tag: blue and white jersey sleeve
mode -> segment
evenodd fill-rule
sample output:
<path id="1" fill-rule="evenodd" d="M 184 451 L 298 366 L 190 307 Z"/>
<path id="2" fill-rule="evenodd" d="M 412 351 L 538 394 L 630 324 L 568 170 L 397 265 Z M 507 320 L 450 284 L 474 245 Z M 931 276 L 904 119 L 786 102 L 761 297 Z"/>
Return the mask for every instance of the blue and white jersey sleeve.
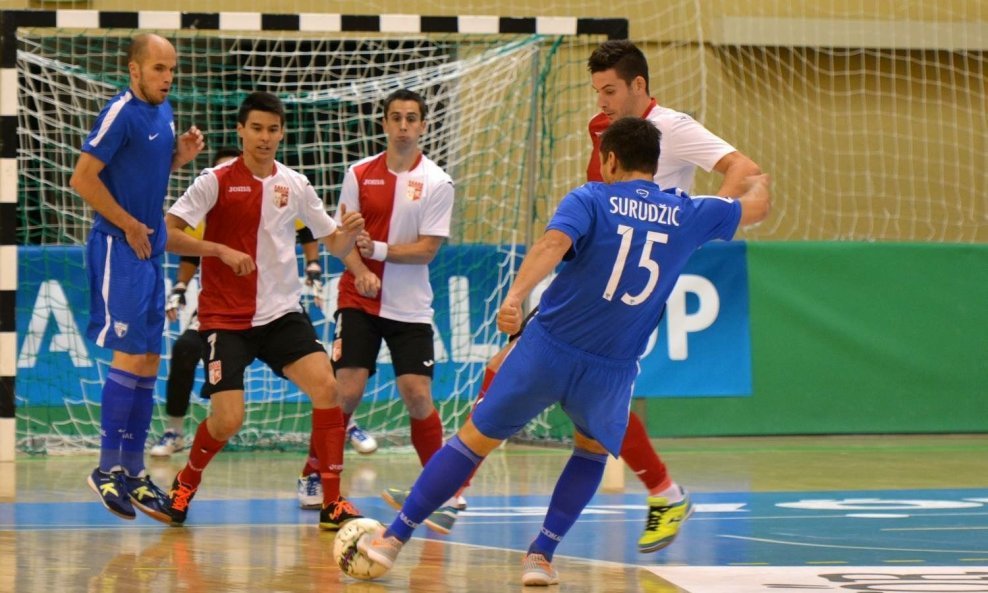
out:
<path id="1" fill-rule="evenodd" d="M 564 197 L 545 230 L 557 230 L 567 235 L 571 240 L 573 244 L 565 259 L 569 260 L 581 251 L 584 241 L 581 240 L 588 235 L 593 220 L 592 187 L 600 184 L 591 182 L 575 189 Z"/>
<path id="2" fill-rule="evenodd" d="M 129 111 L 124 108 L 133 97 L 129 92 L 123 92 L 106 104 L 104 108 L 98 116 L 95 125 L 86 139 L 82 148 L 83 152 L 90 154 L 105 164 L 109 164 L 120 149 L 126 142 L 129 136 L 128 129 L 129 124 L 128 117 Z"/>
<path id="3" fill-rule="evenodd" d="M 741 216 L 741 208 L 740 203 L 733 199 L 716 196 L 692 196 L 691 202 L 696 213 L 695 232 L 699 238 L 698 245 L 714 239 L 721 239 L 727 241 L 732 239 L 738 227 Z"/>

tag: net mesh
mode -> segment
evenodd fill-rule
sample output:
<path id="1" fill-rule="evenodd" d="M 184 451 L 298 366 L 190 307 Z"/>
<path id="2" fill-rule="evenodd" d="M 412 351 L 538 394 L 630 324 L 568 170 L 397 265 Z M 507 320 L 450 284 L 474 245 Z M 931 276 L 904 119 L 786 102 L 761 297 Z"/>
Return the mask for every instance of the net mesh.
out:
<path id="1" fill-rule="evenodd" d="M 407 38 L 322 38 L 201 35 L 176 36 L 180 73 L 170 95 L 178 129 L 199 125 L 210 148 L 237 145 L 234 126 L 238 105 L 249 90 L 267 90 L 284 98 L 288 114 L 279 160 L 305 173 L 332 211 L 347 165 L 383 150 L 386 142 L 379 125 L 381 99 L 399 87 L 422 92 L 429 106 L 430 127 L 423 139 L 423 150 L 454 178 L 457 192 L 451 237 L 431 267 L 437 313 L 435 400 L 447 430 L 455 429 L 470 406 L 486 361 L 500 347 L 494 321 L 498 300 L 511 278 L 518 246 L 525 241 L 537 185 L 550 181 L 530 170 L 541 143 L 552 144 L 545 131 L 555 115 L 545 110 L 561 41 L 537 36 L 458 36 Z M 82 248 L 93 216 L 84 201 L 67 188 L 79 148 L 106 100 L 127 84 L 120 61 L 130 37 L 122 34 L 77 35 L 64 31 L 41 31 L 21 36 L 17 62 L 20 73 L 20 239 L 23 245 L 20 314 L 27 319 L 18 377 L 18 438 L 23 451 L 50 451 L 98 446 L 100 392 L 110 357 L 83 338 L 88 312 Z M 257 362 L 247 371 L 247 419 L 231 447 L 300 447 L 308 444 L 309 404 L 296 388 Z M 407 442 L 407 417 L 383 348 L 380 370 L 371 380 L 355 419 L 384 442 Z M 340 263 L 324 253 L 322 263 L 328 274 L 322 292 L 306 294 L 306 305 L 320 338 L 330 344 Z M 167 328 L 157 399 L 163 400 L 171 348 L 195 306 L 198 285 L 191 283 L 184 317 Z M 171 197 L 178 196 L 209 157 L 206 150 L 195 165 L 172 175 Z M 189 423 L 200 421 L 207 412 L 203 401 L 194 396 Z M 163 429 L 164 406 L 157 406 L 152 432 Z M 173 279 L 177 258 L 167 257 L 167 276 Z"/>

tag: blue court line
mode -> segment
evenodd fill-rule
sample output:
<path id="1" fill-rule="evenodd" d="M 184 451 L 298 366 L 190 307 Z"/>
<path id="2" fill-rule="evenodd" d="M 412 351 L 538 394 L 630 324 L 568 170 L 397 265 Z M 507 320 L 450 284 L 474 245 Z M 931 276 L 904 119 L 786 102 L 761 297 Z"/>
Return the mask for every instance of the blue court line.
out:
<path id="1" fill-rule="evenodd" d="M 657 554 L 638 554 L 636 542 L 645 522 L 644 496 L 640 494 L 598 494 L 558 549 L 560 556 L 625 564 L 729 566 L 751 564 L 779 566 L 802 566 L 833 563 L 862 566 L 890 565 L 904 562 L 934 566 L 955 566 L 988 556 L 988 490 L 934 489 L 763 493 L 696 493 L 693 497 L 696 510 L 673 545 Z M 469 510 L 462 514 L 452 534 L 440 537 L 421 527 L 415 535 L 462 544 L 524 551 L 536 534 L 550 496 L 471 496 Z M 134 521 L 121 521 L 95 502 L 36 503 L 22 502 L 0 504 L 0 530 L 131 529 L 151 525 L 169 528 L 141 515 Z M 292 525 L 316 527 L 318 513 L 300 510 L 293 498 L 265 499 L 196 500 L 190 507 L 189 527 L 249 525 Z M 387 523 L 393 519 L 394 511 L 378 498 L 354 499 L 363 513 Z"/>

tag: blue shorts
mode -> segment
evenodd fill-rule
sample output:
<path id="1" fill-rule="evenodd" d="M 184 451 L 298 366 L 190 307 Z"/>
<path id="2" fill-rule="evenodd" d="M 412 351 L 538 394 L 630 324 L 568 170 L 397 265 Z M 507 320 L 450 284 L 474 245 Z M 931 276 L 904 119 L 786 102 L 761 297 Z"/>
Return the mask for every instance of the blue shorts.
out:
<path id="1" fill-rule="evenodd" d="M 131 354 L 160 354 L 165 320 L 165 295 L 163 270 L 160 256 L 140 260 L 124 239 L 93 230 L 90 235 L 86 248 L 87 266 L 90 288 L 90 320 L 86 335 L 100 347 Z"/>
<path id="2" fill-rule="evenodd" d="M 614 455 L 618 457 L 627 426 L 633 386 L 639 371 L 637 360 L 614 360 L 587 353 L 555 339 L 546 332 L 536 317 L 526 328 L 504 361 L 483 399 L 478 404 L 472 415 L 472 421 L 481 433 L 489 438 L 506 439 L 520 430 L 543 410 L 557 402 L 582 434 L 597 441 Z"/>

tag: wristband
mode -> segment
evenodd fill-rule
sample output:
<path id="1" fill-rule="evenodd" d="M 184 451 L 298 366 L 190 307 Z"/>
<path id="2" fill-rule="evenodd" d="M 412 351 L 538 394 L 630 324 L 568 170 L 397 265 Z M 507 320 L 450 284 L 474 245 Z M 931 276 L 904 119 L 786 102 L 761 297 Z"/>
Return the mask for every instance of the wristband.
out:
<path id="1" fill-rule="evenodd" d="M 173 285 L 172 292 L 179 293 L 183 293 L 187 291 L 187 286 L 185 282 L 179 281 Z"/>
<path id="2" fill-rule="evenodd" d="M 385 261 L 387 257 L 388 249 L 388 245 L 386 242 L 378 241 L 373 241 L 373 250 L 372 254 L 370 258 L 377 261 Z"/>

